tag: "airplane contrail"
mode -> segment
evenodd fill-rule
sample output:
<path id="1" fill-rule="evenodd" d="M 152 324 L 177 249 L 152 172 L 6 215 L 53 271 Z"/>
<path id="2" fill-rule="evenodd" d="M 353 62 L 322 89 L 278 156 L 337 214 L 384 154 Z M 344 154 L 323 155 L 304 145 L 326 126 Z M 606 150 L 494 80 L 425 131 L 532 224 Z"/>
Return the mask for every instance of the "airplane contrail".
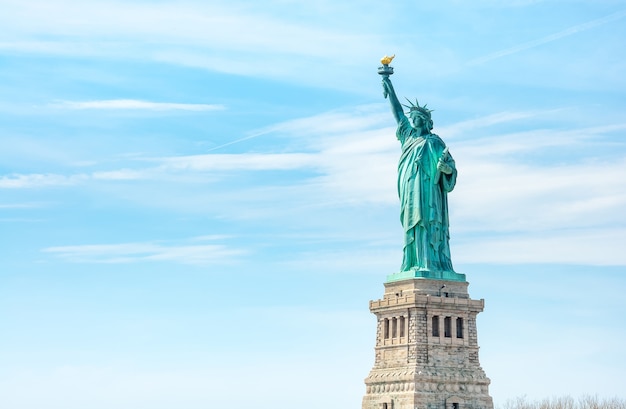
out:
<path id="1" fill-rule="evenodd" d="M 547 36 L 543 38 L 531 41 L 478 58 L 467 62 L 466 65 L 477 65 L 499 58 L 541 45 L 547 43 L 599 26 L 622 18 L 626 16 L 626 10 L 622 10 L 607 16 L 574 26 L 560 32 Z"/>

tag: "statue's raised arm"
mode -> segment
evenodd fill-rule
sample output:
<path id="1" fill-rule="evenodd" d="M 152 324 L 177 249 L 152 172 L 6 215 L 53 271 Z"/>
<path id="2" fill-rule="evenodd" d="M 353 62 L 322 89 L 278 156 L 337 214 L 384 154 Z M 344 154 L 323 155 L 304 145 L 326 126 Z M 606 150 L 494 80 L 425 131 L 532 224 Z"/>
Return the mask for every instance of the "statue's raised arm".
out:
<path id="1" fill-rule="evenodd" d="M 402 117 L 404 117 L 402 106 L 399 101 L 389 77 L 393 74 L 393 67 L 389 66 L 389 65 L 394 58 L 395 54 L 392 57 L 384 56 L 381 60 L 382 65 L 377 72 L 382 76 L 383 94 L 385 98 L 389 98 L 390 104 L 391 102 L 392 111 L 397 123 L 399 124 Z"/>
<path id="2" fill-rule="evenodd" d="M 383 89 L 383 93 L 384 97 L 389 99 L 394 117 L 399 124 L 400 120 L 404 115 L 402 106 L 398 99 L 390 79 L 388 76 L 384 76 L 382 81 Z"/>

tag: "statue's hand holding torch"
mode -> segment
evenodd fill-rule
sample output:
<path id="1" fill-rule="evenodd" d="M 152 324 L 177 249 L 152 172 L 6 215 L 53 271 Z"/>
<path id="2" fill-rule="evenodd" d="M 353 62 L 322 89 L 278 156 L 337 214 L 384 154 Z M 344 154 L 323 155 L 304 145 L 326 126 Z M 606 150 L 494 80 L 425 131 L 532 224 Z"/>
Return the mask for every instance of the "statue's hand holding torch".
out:
<path id="1" fill-rule="evenodd" d="M 378 72 L 383 78 L 383 83 L 384 93 L 383 91 L 384 99 L 388 97 L 390 90 L 389 76 L 393 74 L 393 67 L 389 66 L 389 65 L 395 56 L 395 53 L 392 57 L 386 56 L 381 59 L 382 66 L 378 67 Z"/>

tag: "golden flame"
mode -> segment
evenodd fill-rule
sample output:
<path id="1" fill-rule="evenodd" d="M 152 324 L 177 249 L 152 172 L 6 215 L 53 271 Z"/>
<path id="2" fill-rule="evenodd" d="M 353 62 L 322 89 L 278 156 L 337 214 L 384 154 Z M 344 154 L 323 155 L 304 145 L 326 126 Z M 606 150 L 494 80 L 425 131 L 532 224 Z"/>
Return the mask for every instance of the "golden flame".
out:
<path id="1" fill-rule="evenodd" d="M 381 63 L 384 65 L 388 65 L 394 59 L 395 55 L 395 54 L 391 56 L 390 57 L 386 55 L 381 59 Z"/>

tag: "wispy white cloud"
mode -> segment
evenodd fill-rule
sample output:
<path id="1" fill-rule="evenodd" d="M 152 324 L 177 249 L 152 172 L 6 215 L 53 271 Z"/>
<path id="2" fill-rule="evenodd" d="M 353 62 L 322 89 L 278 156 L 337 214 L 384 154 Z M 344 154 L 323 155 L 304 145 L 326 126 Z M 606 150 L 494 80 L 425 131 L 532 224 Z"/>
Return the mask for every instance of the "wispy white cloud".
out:
<path id="1" fill-rule="evenodd" d="M 174 157 L 157 159 L 161 163 L 163 168 L 173 170 L 207 171 L 214 170 L 283 170 L 312 167 L 316 165 L 320 160 L 316 154 L 298 153 L 272 154 L 252 154 L 244 153 L 242 154 L 212 154 Z"/>
<path id="2" fill-rule="evenodd" d="M 91 174 L 90 178 L 94 180 L 134 180 L 145 179 L 149 178 L 150 170 L 148 169 L 137 170 L 133 169 L 119 169 L 121 170 L 103 171 L 98 171 Z"/>
<path id="3" fill-rule="evenodd" d="M 456 228 L 461 230 L 532 231 L 558 230 L 573 226 L 581 227 L 606 226 L 617 223 L 626 224 L 626 218 L 620 210 L 626 205 L 626 186 L 622 180 L 626 170 L 626 158 L 620 148 L 621 144 L 608 137 L 611 133 L 625 129 L 624 123 L 597 127 L 563 130 L 535 130 L 507 135 L 500 134 L 471 141 L 455 143 L 454 155 L 461 172 L 459 182 L 451 196 L 451 203 L 457 223 Z"/>
<path id="4" fill-rule="evenodd" d="M 5 204 L 0 203 L 0 209 L 27 209 L 40 208 L 46 206 L 42 203 L 3 203 Z"/>
<path id="5" fill-rule="evenodd" d="M 178 244 L 167 244 L 155 242 L 137 242 L 133 243 L 84 245 L 59 246 L 44 248 L 43 252 L 52 254 L 69 262 L 84 263 L 125 263 L 165 261 L 186 264 L 205 264 L 231 262 L 243 254 L 243 250 L 228 247 L 222 244 L 204 244 L 200 245 Z"/>
<path id="6" fill-rule="evenodd" d="M 496 52 L 482 57 L 477 58 L 467 62 L 467 65 L 479 65 L 499 58 L 526 50 L 576 34 L 626 17 L 626 10 L 621 10 L 604 17 L 592 20 L 588 22 L 571 27 L 567 29 L 551 35 L 502 50 Z"/>
<path id="7" fill-rule="evenodd" d="M 314 53 L 320 56 L 340 56 L 344 51 L 322 46 L 347 35 L 332 29 L 323 31 L 321 26 L 311 25 L 280 18 L 264 9 L 275 7 L 270 4 L 263 8 L 248 7 L 243 8 L 228 2 L 195 3 L 191 2 L 173 4 L 164 2 L 156 4 L 122 2 L 118 1 L 94 1 L 89 3 L 61 0 L 35 1 L 27 6 L 11 0 L 7 6 L 4 21 L 13 32 L 28 36 L 61 36 L 65 40 L 78 40 L 85 45 L 90 45 L 83 38 L 99 39 L 109 38 L 114 45 L 117 39 L 153 39 L 149 44 L 185 43 L 194 47 L 209 45 L 218 49 L 242 51 L 259 50 L 296 54 L 307 54 Z M 317 37 L 319 41 L 312 44 L 301 44 L 300 39 Z M 124 44 L 115 44 L 122 49 Z"/>
<path id="8" fill-rule="evenodd" d="M 357 67 L 367 58 L 371 58 L 371 50 L 385 48 L 381 35 L 367 22 L 377 17 L 371 5 L 362 8 L 358 18 L 347 24 L 347 19 L 338 17 L 349 11 L 349 7 L 334 5 L 330 2 L 324 6 L 293 5 L 295 15 L 308 11 L 297 18 L 281 18 L 282 14 L 292 6 L 284 3 L 266 4 L 262 8 L 250 3 L 246 7 L 228 2 L 212 2 L 154 3 L 111 1 L 76 2 L 64 0 L 42 1 L 35 0 L 27 5 L 12 0 L 5 5 L 0 20 L 5 34 L 0 41 L 0 50 L 16 52 L 142 60 L 202 68 L 214 71 L 261 77 L 282 78 L 286 80 L 336 86 L 350 82 L 355 75 L 329 78 L 324 68 L 332 64 L 341 64 L 359 75 L 363 74 Z M 278 8 L 282 13 L 273 12 Z"/>
<path id="9" fill-rule="evenodd" d="M 163 111 L 177 110 L 190 111 L 211 111 L 224 109 L 224 105 L 212 104 L 199 104 L 179 103 L 157 102 L 127 99 L 114 99 L 112 100 L 74 101 L 63 101 L 51 104 L 52 107 L 64 109 L 81 110 L 93 109 L 94 110 L 140 110 Z"/>
<path id="10" fill-rule="evenodd" d="M 329 137 L 333 135 L 344 137 L 348 135 L 362 135 L 364 141 L 363 145 L 372 143 L 372 138 L 367 137 L 372 131 L 376 132 L 378 127 L 385 123 L 393 123 L 387 112 L 381 112 L 382 103 L 355 107 L 349 112 L 339 110 L 331 112 L 326 112 L 309 117 L 295 119 L 276 124 L 260 129 L 252 131 L 249 135 L 212 148 L 211 151 L 220 149 L 224 147 L 240 143 L 258 137 L 272 135 L 285 136 L 291 140 L 303 140 L 308 146 L 322 148 L 321 142 L 325 139 L 319 139 L 320 134 L 325 137 Z"/>
<path id="11" fill-rule="evenodd" d="M 68 186 L 77 184 L 89 178 L 88 175 L 82 174 L 68 176 L 56 174 L 12 174 L 10 175 L 0 177 L 0 188 L 37 188 L 57 186 Z"/>
<path id="12" fill-rule="evenodd" d="M 438 127 L 436 131 L 437 133 L 445 136 L 446 140 L 455 138 L 460 136 L 467 135 L 471 130 L 487 128 L 494 125 L 506 123 L 510 123 L 530 118 L 535 118 L 539 116 L 549 115 L 551 112 L 541 111 L 518 112 L 500 112 L 483 117 L 462 121 L 446 126 Z"/>
<path id="13" fill-rule="evenodd" d="M 93 181 L 121 181 L 167 179 L 171 180 L 186 174 L 201 173 L 214 175 L 224 171 L 239 171 L 280 170 L 317 169 L 323 167 L 323 161 L 318 153 L 253 154 L 244 153 L 240 154 L 214 154 L 168 157 L 164 158 L 140 159 L 141 163 L 151 162 L 157 165 L 136 169 L 124 169 L 95 171 L 91 173 L 69 174 L 12 174 L 0 177 L 0 189 L 20 189 L 69 186 L 83 184 Z M 206 183 L 206 178 L 201 180 Z"/>
<path id="14" fill-rule="evenodd" d="M 584 229 L 578 229 L 574 226 L 573 228 L 558 230 L 549 230 L 528 234 L 517 232 L 506 235 L 500 235 L 469 240 L 461 240 L 456 242 L 454 248 L 454 259 L 463 263 L 487 263 L 506 264 L 529 263 L 550 263 L 596 265 L 626 265 L 626 254 L 623 250 L 626 245 L 626 228 L 601 227 Z"/>
<path id="15" fill-rule="evenodd" d="M 98 180 L 107 181 L 123 181 L 145 179 L 156 177 L 154 170 L 148 169 L 137 170 L 129 169 L 118 169 L 120 170 L 102 171 L 98 171 L 91 173 L 84 173 L 64 175 L 65 174 L 12 174 L 0 177 L 0 189 L 27 189 L 57 187 L 66 187 L 84 184 L 90 181 Z"/>

